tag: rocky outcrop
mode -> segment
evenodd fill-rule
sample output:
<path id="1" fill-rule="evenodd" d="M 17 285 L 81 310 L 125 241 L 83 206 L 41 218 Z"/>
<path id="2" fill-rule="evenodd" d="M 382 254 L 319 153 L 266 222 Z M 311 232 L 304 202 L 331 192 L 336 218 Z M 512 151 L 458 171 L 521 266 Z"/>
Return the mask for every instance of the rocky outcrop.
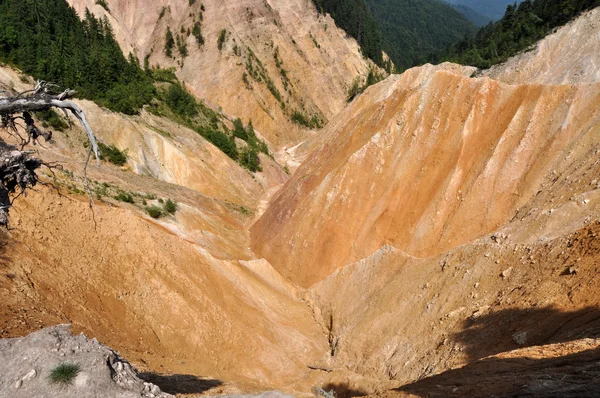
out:
<path id="1" fill-rule="evenodd" d="M 38 331 L 22 338 L 0 339 L 0 397 L 22 398 L 42 397 L 49 398 L 90 398 L 100 396 L 119 398 L 167 398 L 175 396 L 162 392 L 160 388 L 139 378 L 136 369 L 111 349 L 101 344 L 95 339 L 90 340 L 84 335 L 72 336 L 69 325 L 62 325 Z M 76 365 L 79 370 L 70 382 L 53 382 L 50 376 L 53 369 L 62 364 Z"/>

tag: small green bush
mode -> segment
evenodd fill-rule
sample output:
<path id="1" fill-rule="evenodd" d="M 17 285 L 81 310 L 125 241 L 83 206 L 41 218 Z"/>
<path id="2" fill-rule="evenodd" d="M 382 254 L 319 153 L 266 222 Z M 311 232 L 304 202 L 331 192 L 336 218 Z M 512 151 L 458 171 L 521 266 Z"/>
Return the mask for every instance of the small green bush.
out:
<path id="1" fill-rule="evenodd" d="M 224 45 L 227 33 L 227 31 L 226 29 L 222 29 L 219 34 L 218 40 L 217 42 L 219 51 L 220 50 L 222 50 L 223 46 Z"/>
<path id="2" fill-rule="evenodd" d="M 167 213 L 174 214 L 175 214 L 178 209 L 178 204 L 170 199 L 168 199 L 164 204 L 164 209 Z"/>
<path id="3" fill-rule="evenodd" d="M 114 199 L 124 202 L 133 204 L 134 202 L 132 195 L 126 192 L 119 192 L 118 195 L 115 196 Z"/>
<path id="4" fill-rule="evenodd" d="M 258 155 L 257 150 L 253 148 L 246 148 L 241 152 L 240 157 L 240 164 L 245 168 L 252 172 L 262 171 L 262 169 Z"/>
<path id="5" fill-rule="evenodd" d="M 167 27 L 167 31 L 165 37 L 165 53 L 167 57 L 172 58 L 173 57 L 173 53 L 172 51 L 175 45 L 175 42 L 174 37 L 169 27 Z"/>
<path id="6" fill-rule="evenodd" d="M 119 166 L 123 166 L 126 163 L 127 159 L 126 153 L 120 150 L 114 146 L 108 146 L 102 143 L 98 143 L 99 150 L 100 154 L 100 159 L 109 161 L 109 162 Z"/>
<path id="7" fill-rule="evenodd" d="M 164 215 L 162 209 L 159 207 L 154 205 L 152 206 L 145 207 L 145 211 L 153 218 L 157 219 L 163 216 Z"/>
<path id="8" fill-rule="evenodd" d="M 200 22 L 195 22 L 195 23 L 192 29 L 192 33 L 196 39 L 198 46 L 202 46 L 205 42 L 203 35 L 202 36 L 201 26 Z"/>
<path id="9" fill-rule="evenodd" d="M 159 68 L 153 68 L 151 71 L 152 80 L 153 79 L 158 82 L 177 83 L 178 80 L 175 73 L 176 69 L 174 68 L 165 68 L 167 69 Z"/>
<path id="10" fill-rule="evenodd" d="M 233 160 L 238 160 L 239 156 L 238 150 L 234 141 L 228 137 L 225 133 L 215 128 L 200 128 L 196 130 L 205 138 L 214 145 L 221 150 Z"/>
<path id="11" fill-rule="evenodd" d="M 102 7 L 108 12 L 110 12 L 110 10 L 105 0 L 96 0 L 96 4 L 101 6 Z"/>
<path id="12" fill-rule="evenodd" d="M 249 137 L 248 133 L 244 127 L 242 122 L 241 119 L 237 118 L 233 120 L 233 124 L 234 128 L 232 132 L 234 136 L 239 138 L 247 142 L 248 142 Z"/>
<path id="13" fill-rule="evenodd" d="M 35 116 L 42 122 L 42 126 L 46 128 L 49 127 L 59 131 L 64 131 L 69 128 L 68 123 L 63 120 L 58 113 L 51 109 L 44 111 L 39 111 L 35 112 Z"/>
<path id="14" fill-rule="evenodd" d="M 165 104 L 176 114 L 185 118 L 190 118 L 196 116 L 198 113 L 198 105 L 196 99 L 179 84 L 172 84 L 164 95 Z"/>
<path id="15" fill-rule="evenodd" d="M 61 363 L 51 371 L 49 378 L 52 383 L 71 384 L 79 373 L 81 369 L 79 365 L 77 364 Z"/>

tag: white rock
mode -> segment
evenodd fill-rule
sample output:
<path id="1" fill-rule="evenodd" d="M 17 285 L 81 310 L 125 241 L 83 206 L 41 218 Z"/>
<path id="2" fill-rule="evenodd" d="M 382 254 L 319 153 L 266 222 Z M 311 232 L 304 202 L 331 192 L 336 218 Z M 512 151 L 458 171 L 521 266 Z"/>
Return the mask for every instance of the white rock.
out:
<path id="1" fill-rule="evenodd" d="M 23 376 L 21 380 L 23 381 L 27 381 L 31 380 L 36 377 L 37 373 L 35 369 L 31 369 L 25 376 Z"/>

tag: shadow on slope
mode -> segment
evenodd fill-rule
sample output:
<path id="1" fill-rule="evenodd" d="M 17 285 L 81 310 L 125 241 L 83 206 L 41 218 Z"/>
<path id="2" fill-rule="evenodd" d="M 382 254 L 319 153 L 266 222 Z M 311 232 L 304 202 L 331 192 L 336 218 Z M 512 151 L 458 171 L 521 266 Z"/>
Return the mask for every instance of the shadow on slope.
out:
<path id="1" fill-rule="evenodd" d="M 145 372 L 138 375 L 142 380 L 158 385 L 162 391 L 171 394 L 199 394 L 207 391 L 215 387 L 222 385 L 222 381 L 211 379 L 203 379 L 193 375 L 179 374 L 161 374 L 149 372 Z"/>
<path id="2" fill-rule="evenodd" d="M 499 358 L 495 357 L 483 359 L 459 369 L 450 370 L 401 387 L 397 390 L 423 397 L 552 397 L 560 398 L 577 397 L 600 397 L 600 347 L 572 354 L 550 358 L 536 359 L 524 356 L 516 358 Z"/>
<path id="3" fill-rule="evenodd" d="M 495 312 L 475 318 L 471 317 L 465 320 L 463 324 L 463 330 L 453 336 L 453 340 L 460 344 L 465 349 L 470 361 L 523 347 L 565 342 L 586 338 L 600 338 L 600 308 L 590 306 L 571 312 L 563 312 L 553 307 L 520 309 L 511 309 Z"/>
<path id="4" fill-rule="evenodd" d="M 333 390 L 335 393 L 335 398 L 345 398 L 360 397 L 368 395 L 366 391 L 356 388 L 354 388 L 347 383 L 329 383 L 322 387 L 324 391 L 328 392 Z"/>

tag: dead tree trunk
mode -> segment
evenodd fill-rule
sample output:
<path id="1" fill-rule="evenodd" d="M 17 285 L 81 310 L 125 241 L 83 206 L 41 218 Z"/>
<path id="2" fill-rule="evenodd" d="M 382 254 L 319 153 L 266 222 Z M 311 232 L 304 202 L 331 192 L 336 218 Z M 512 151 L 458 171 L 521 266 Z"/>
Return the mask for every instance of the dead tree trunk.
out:
<path id="1" fill-rule="evenodd" d="M 51 94 L 52 85 L 39 80 L 35 89 L 12 96 L 0 97 L 0 112 L 1 126 L 6 132 L 20 141 L 20 147 L 8 144 L 0 137 L 0 226 L 8 226 L 8 213 L 12 203 L 11 198 L 16 195 L 25 194 L 27 190 L 34 187 L 40 181 L 35 171 L 43 165 L 43 161 L 33 156 L 33 152 L 22 150 L 26 145 L 32 142 L 35 144 L 39 137 L 43 137 L 47 142 L 51 137 L 51 133 L 39 130 L 35 124 L 31 112 L 40 111 L 56 108 L 71 112 L 83 127 L 90 141 L 90 156 L 93 152 L 98 161 L 99 157 L 97 142 L 93 132 L 81 108 L 73 102 L 67 100 L 76 93 L 70 89 L 58 94 Z M 23 137 L 18 131 L 22 129 L 27 136 Z"/>

